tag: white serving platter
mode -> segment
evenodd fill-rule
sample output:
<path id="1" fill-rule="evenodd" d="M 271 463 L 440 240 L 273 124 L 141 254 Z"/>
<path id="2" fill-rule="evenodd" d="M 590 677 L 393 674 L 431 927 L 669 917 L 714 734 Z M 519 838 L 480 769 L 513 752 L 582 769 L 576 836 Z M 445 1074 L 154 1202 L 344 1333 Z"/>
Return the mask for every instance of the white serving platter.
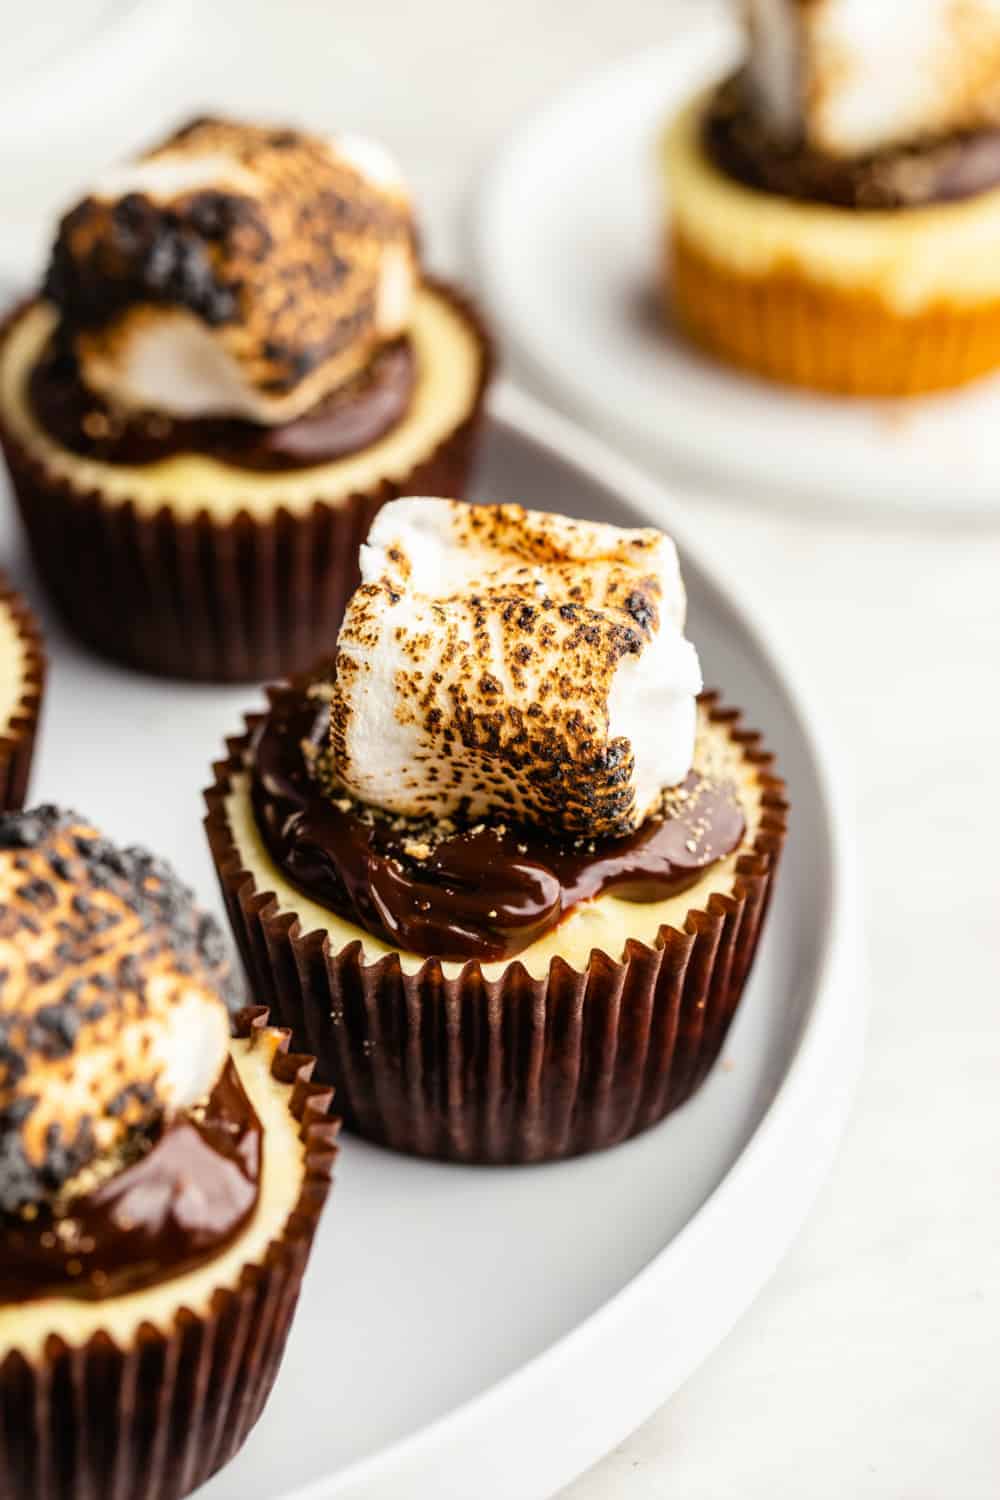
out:
<path id="1" fill-rule="evenodd" d="M 566 93 L 515 133 L 484 180 L 475 202 L 473 252 L 483 292 L 522 374 L 594 428 L 661 469 L 737 494 L 800 508 L 843 509 L 859 515 L 1000 519 L 1000 377 L 992 377 L 957 393 L 905 401 L 867 401 L 802 393 L 733 371 L 700 353 L 666 325 L 658 293 L 659 261 L 665 230 L 657 155 L 658 142 L 673 112 L 733 65 L 742 45 L 731 3 L 700 0 L 687 21 L 664 21 L 665 46 L 632 57 Z"/>
<path id="2" fill-rule="evenodd" d="M 848 808 L 813 708 L 783 649 L 768 640 L 734 584 L 686 536 L 678 504 L 590 438 L 509 388 L 496 394 L 477 494 L 629 524 L 656 521 L 681 542 L 691 605 L 691 624 L 707 673 L 767 736 L 789 781 L 793 810 L 790 839 L 760 957 L 721 1063 L 692 1103 L 649 1134 L 599 1157 L 528 1169 L 472 1169 L 420 1163 L 345 1137 L 334 1192 L 314 1252 L 282 1373 L 270 1404 L 244 1452 L 201 1493 L 212 1500 L 543 1500 L 586 1468 L 667 1399 L 748 1306 L 796 1232 L 831 1162 L 859 1066 L 862 1030 Z M 43 611 L 53 658 L 33 798 L 75 805 L 119 840 L 144 842 L 171 859 L 212 907 L 220 904 L 201 829 L 200 790 L 224 737 L 260 699 L 257 690 L 166 684 L 105 665 L 76 646 L 45 611 L 8 507 L 0 525 L 0 559 Z"/>

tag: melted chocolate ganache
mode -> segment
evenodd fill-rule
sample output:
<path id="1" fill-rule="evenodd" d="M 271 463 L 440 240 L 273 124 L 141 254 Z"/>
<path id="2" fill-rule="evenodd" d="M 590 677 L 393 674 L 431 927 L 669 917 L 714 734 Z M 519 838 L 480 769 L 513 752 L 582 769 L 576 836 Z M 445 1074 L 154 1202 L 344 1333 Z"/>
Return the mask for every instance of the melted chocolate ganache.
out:
<path id="1" fill-rule="evenodd" d="M 714 862 L 732 852 L 742 840 L 746 823 L 733 785 L 711 783 L 695 772 L 666 796 L 662 813 L 625 838 L 567 843 L 534 828 L 498 823 L 419 825 L 373 812 L 322 785 L 321 767 L 328 734 L 329 709 L 319 677 L 297 679 L 274 697 L 272 711 L 256 733 L 252 755 L 252 799 L 257 824 L 272 859 L 292 884 L 315 901 L 401 949 L 444 959 L 493 961 L 513 957 L 555 926 L 579 903 L 606 891 L 635 902 L 655 902 L 690 888 Z"/>
<path id="2" fill-rule="evenodd" d="M 862 211 L 912 207 L 958 201 L 1000 186 L 1000 129 L 992 128 L 961 132 L 844 159 L 831 156 L 802 143 L 779 143 L 760 121 L 754 109 L 745 71 L 726 80 L 715 92 L 705 117 L 703 131 L 706 151 L 723 172 L 749 187 L 779 196 Z"/>
<path id="3" fill-rule="evenodd" d="M 45 1204 L 0 1217 L 0 1302 L 19 1302 L 50 1295 L 91 1300 L 136 1291 L 188 1271 L 219 1253 L 236 1237 L 252 1215 L 258 1198 L 262 1156 L 262 1128 L 230 1059 L 205 1105 L 172 1121 L 153 1141 L 136 1142 L 134 1158 L 111 1176 L 89 1187 L 85 1170 L 73 1195 L 54 1208 Z"/>
<path id="4" fill-rule="evenodd" d="M 234 418 L 175 418 L 158 412 L 128 413 L 112 407 L 88 390 L 80 375 L 74 353 L 56 337 L 31 373 L 28 394 L 35 417 L 50 437 L 75 454 L 102 462 L 141 466 L 184 454 L 200 454 L 239 468 L 258 471 L 286 471 L 333 461 L 369 447 L 397 425 L 408 412 L 416 380 L 416 359 L 410 340 L 404 337 L 381 349 L 363 372 L 322 399 L 303 416 L 272 427 Z"/>

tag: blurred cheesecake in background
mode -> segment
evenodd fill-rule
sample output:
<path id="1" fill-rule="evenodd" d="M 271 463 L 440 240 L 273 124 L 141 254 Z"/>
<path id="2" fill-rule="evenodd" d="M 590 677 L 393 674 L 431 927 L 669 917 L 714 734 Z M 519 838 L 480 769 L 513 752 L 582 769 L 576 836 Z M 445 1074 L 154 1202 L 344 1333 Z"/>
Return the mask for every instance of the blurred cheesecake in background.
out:
<path id="1" fill-rule="evenodd" d="M 149 672 L 217 681 L 264 678 L 304 667 L 333 639 L 356 575 L 357 547 L 383 501 L 412 490 L 464 492 L 491 363 L 490 343 L 477 314 L 462 295 L 423 274 L 411 196 L 391 156 L 371 140 L 199 118 L 138 159 L 103 175 L 61 221 L 41 294 L 15 311 L 0 334 L 0 437 L 39 572 L 67 622 L 95 650 Z"/>
<path id="2" fill-rule="evenodd" d="M 1000 1 L 888 0 L 866 8 L 848 0 L 743 0 L 748 52 L 744 66 L 688 106 L 671 125 L 663 146 L 662 167 L 670 214 L 666 273 L 668 302 L 689 337 L 722 359 L 776 380 L 843 394 L 897 396 L 956 387 L 1000 367 Z"/>

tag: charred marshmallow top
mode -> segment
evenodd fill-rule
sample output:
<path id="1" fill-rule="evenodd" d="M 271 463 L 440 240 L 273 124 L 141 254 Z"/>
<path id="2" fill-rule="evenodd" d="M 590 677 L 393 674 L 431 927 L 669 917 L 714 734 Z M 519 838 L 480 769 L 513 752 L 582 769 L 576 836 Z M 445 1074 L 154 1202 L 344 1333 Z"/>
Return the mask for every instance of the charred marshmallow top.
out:
<path id="1" fill-rule="evenodd" d="M 442 499 L 407 497 L 382 508 L 361 551 L 362 584 L 349 603 L 339 638 L 331 714 L 331 743 L 335 772 L 352 796 L 389 812 L 413 817 L 498 814 L 574 837 L 618 836 L 635 830 L 691 768 L 701 676 L 695 649 L 683 636 L 686 602 L 674 544 L 656 530 L 625 530 L 502 505 L 477 507 Z"/>
<path id="2" fill-rule="evenodd" d="M 44 287 L 76 352 L 83 381 L 93 392 L 126 409 L 149 409 L 176 417 L 231 416 L 271 425 L 294 419 L 365 367 L 380 347 L 407 332 L 418 271 L 410 199 L 392 159 L 377 144 L 351 136 L 329 139 L 211 119 L 196 121 L 132 164 L 110 172 L 62 220 Z"/>
<path id="3" fill-rule="evenodd" d="M 230 980 L 219 928 L 192 905 L 192 897 L 166 866 L 140 849 L 117 850 L 74 814 L 42 808 L 0 818 L 0 1213 L 11 1213 L 52 1197 L 81 1169 L 116 1152 L 131 1134 L 164 1122 L 199 1101 L 216 1083 L 228 1059 Z"/>
<path id="4" fill-rule="evenodd" d="M 835 157 L 853 157 L 944 134 L 1000 124 L 1000 0 L 744 0 L 751 41 L 750 78 L 758 113 L 779 141 L 802 144 Z"/>

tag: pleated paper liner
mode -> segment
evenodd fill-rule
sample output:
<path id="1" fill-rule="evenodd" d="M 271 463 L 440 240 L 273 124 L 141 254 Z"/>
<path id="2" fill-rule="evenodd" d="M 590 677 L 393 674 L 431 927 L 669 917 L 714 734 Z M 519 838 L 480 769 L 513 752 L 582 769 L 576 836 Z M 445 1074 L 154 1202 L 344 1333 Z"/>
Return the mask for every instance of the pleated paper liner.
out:
<path id="1" fill-rule="evenodd" d="M 11 618 L 22 646 L 19 695 L 6 726 L 0 734 L 0 811 L 20 810 L 25 804 L 46 677 L 46 657 L 39 625 L 24 599 L 0 575 L 0 608 Z"/>
<path id="2" fill-rule="evenodd" d="M 909 316 L 900 314 L 871 290 L 853 292 L 809 279 L 804 269 L 782 268 L 769 275 L 750 277 L 703 254 L 686 236 L 675 232 L 671 237 L 665 267 L 667 303 L 687 336 L 722 361 L 779 382 L 840 395 L 876 398 L 904 397 L 959 387 L 1000 368 L 1000 303 L 972 306 L 942 304 Z"/>
<path id="3" fill-rule="evenodd" d="M 276 1378 L 317 1223 L 330 1187 L 338 1122 L 330 1117 L 331 1090 L 310 1081 L 314 1059 L 289 1053 L 286 1033 L 272 1062 L 273 1077 L 290 1088 L 290 1106 L 307 1147 L 306 1170 L 299 1199 L 279 1238 L 272 1241 L 261 1263 L 245 1265 L 237 1285 L 219 1288 L 203 1316 L 181 1307 L 167 1329 L 142 1324 L 128 1348 L 101 1332 L 77 1348 L 53 1336 L 38 1359 L 11 1351 L 0 1364 L 0 1495 L 5 1500 L 178 1500 L 199 1486 L 236 1454 L 258 1419 Z M 267 1012 L 258 1008 L 242 1012 L 236 1034 L 245 1037 L 267 1026 Z"/>
<path id="4" fill-rule="evenodd" d="M 758 775 L 763 794 L 762 824 L 749 852 L 740 857 L 732 895 L 712 895 L 704 908 L 690 911 L 682 929 L 662 927 L 653 946 L 630 941 L 620 962 L 596 950 L 582 973 L 556 957 L 544 978 L 534 979 L 515 958 L 497 979 L 487 979 L 475 961 L 449 979 L 436 959 L 427 959 L 416 973 L 405 973 L 396 954 L 366 964 L 360 941 L 333 952 L 326 933 L 307 932 L 244 867 L 225 805 L 262 714 L 247 717 L 247 732 L 228 742 L 228 757 L 215 766 L 215 783 L 207 792 L 206 830 L 229 915 L 253 992 L 316 1056 L 319 1075 L 334 1084 L 345 1124 L 369 1139 L 402 1151 L 459 1162 L 524 1163 L 558 1159 L 611 1146 L 653 1125 L 691 1096 L 718 1056 L 753 962 L 786 832 L 787 802 L 757 734 L 739 728 L 739 714 L 705 700 L 713 723 L 724 725 Z"/>
<path id="5" fill-rule="evenodd" d="M 428 281 L 474 328 L 482 355 L 480 382 L 467 418 L 406 475 L 331 503 L 318 496 L 310 510 L 293 513 L 280 506 L 261 516 L 244 509 L 233 519 L 220 522 L 205 508 L 192 519 L 179 518 L 165 504 L 154 514 L 143 513 L 132 500 L 106 500 L 98 490 L 83 492 L 36 460 L 9 428 L 0 427 L 0 439 L 38 572 L 70 630 L 96 652 L 148 673 L 190 680 L 257 681 L 304 669 L 334 641 L 347 599 L 359 582 L 357 555 L 376 512 L 390 499 L 414 493 L 464 498 L 494 361 L 490 338 L 474 306 L 451 287 Z"/>

